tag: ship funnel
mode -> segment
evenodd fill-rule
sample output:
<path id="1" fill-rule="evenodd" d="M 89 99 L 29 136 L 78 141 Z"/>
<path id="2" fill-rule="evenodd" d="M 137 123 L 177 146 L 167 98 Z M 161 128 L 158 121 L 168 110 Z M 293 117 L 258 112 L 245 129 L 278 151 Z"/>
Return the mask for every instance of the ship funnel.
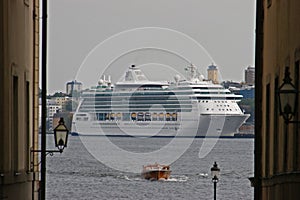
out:
<path id="1" fill-rule="evenodd" d="M 180 78 L 180 74 L 179 76 L 178 74 L 174 76 L 174 79 L 176 83 L 179 82 Z"/>

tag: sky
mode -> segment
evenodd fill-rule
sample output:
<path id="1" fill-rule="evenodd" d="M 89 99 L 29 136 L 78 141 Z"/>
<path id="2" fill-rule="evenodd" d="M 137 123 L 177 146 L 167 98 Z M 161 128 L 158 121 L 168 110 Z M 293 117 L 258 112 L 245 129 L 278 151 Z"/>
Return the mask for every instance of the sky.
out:
<path id="1" fill-rule="evenodd" d="M 48 4 L 49 9 L 48 16 L 48 94 L 60 91 L 64 92 L 68 81 L 76 80 L 82 82 L 84 89 L 96 84 L 103 74 L 110 75 L 113 82 L 119 81 L 128 67 L 133 64 L 139 66 L 150 80 L 170 80 L 177 74 L 184 78 L 184 68 L 191 63 L 195 64 L 200 72 L 206 77 L 207 66 L 213 63 L 218 66 L 220 79 L 222 80 L 244 81 L 244 71 L 249 65 L 254 66 L 255 8 L 255 0 L 50 0 Z"/>

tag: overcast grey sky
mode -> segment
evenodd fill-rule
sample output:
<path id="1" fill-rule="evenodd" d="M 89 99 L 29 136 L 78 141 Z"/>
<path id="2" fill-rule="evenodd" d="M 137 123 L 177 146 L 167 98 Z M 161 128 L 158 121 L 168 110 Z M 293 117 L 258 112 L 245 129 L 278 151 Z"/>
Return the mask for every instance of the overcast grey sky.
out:
<path id="1" fill-rule="evenodd" d="M 184 65 L 184 61 L 171 56 L 170 52 L 176 52 L 188 60 L 196 64 L 200 71 L 205 77 L 207 66 L 213 61 L 218 66 L 223 80 L 243 81 L 244 77 L 244 69 L 250 65 L 254 66 L 255 0 L 52 0 L 49 1 L 48 52 L 48 92 L 51 94 L 57 91 L 65 91 L 66 82 L 76 79 L 84 83 L 84 88 L 96 83 L 104 69 L 114 76 L 119 76 L 126 69 L 119 65 L 127 65 L 127 63 L 137 63 L 144 66 L 148 63 L 157 63 L 154 68 L 147 72 L 150 76 L 161 76 L 160 67 L 173 65 Z M 141 36 L 139 31 L 131 31 L 144 27 L 161 27 L 159 36 L 153 29 L 146 29 Z M 131 50 L 141 46 L 148 47 L 157 46 L 155 51 L 144 50 L 132 52 Z M 204 48 L 202 52 L 190 43 L 192 38 Z M 121 38 L 112 36 L 128 30 L 130 35 L 123 34 Z M 162 53 L 157 48 L 166 49 L 170 51 Z M 97 68 L 86 67 L 90 64 Z M 167 71 L 167 66 L 161 71 Z M 171 58 L 172 62 L 165 62 Z M 105 68 L 114 68 L 109 71 Z M 118 77 L 112 80 L 117 81 Z M 107 41 L 109 37 L 113 39 Z M 107 65 L 110 61 L 111 65 Z"/>

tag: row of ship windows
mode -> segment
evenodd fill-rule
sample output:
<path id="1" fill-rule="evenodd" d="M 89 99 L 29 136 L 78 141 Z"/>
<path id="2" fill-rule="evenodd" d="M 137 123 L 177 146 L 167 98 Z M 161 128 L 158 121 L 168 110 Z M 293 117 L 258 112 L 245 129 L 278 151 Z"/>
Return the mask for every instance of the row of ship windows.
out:
<path id="1" fill-rule="evenodd" d="M 232 109 L 217 109 L 220 111 L 232 111 Z M 208 108 L 205 110 L 210 111 L 208 110 L 214 111 L 214 108 L 210 109 Z M 238 111 L 238 109 L 235 109 L 235 111 Z"/>
<path id="2" fill-rule="evenodd" d="M 196 94 L 232 94 L 229 92 L 193 92 Z"/>
<path id="3" fill-rule="evenodd" d="M 220 104 L 215 105 L 218 107 L 229 107 L 231 106 L 227 104 L 221 105 L 223 104 L 218 105 Z M 214 101 L 214 103 L 227 103 L 227 101 Z M 208 101 L 202 101 L 202 103 L 208 103 Z M 219 109 L 220 111 L 222 110 L 220 109 Z M 223 110 L 224 110 L 224 109 L 223 108 Z M 227 110 L 228 110 L 228 109 L 227 108 Z M 231 109 L 230 110 L 231 112 Z"/>
<path id="4" fill-rule="evenodd" d="M 96 116 L 97 120 L 101 121 L 105 120 L 105 121 L 109 120 L 110 121 L 114 121 L 114 120 L 118 121 L 122 119 L 124 121 L 130 121 L 128 120 L 137 121 L 177 121 L 177 113 L 152 113 L 152 114 L 148 112 L 139 112 L 137 113 L 133 112 L 133 113 L 109 113 L 96 113 Z"/>
<path id="5" fill-rule="evenodd" d="M 214 103 L 227 103 L 227 101 L 214 101 Z M 208 100 L 204 101 L 206 100 L 202 100 L 202 103 L 209 103 L 209 101 Z"/>
<path id="6" fill-rule="evenodd" d="M 221 106 L 227 107 L 231 107 L 228 105 L 224 105 L 220 104 L 222 105 L 217 105 L 217 107 L 223 107 Z"/>
<path id="7" fill-rule="evenodd" d="M 202 96 L 204 97 L 200 96 L 200 98 L 198 95 L 197 99 L 205 101 L 204 100 L 204 99 L 215 100 L 215 102 L 218 102 L 216 100 L 218 99 L 225 100 L 223 99 L 230 100 L 239 100 L 242 98 L 240 97 L 232 97 L 234 96 L 228 97 L 220 97 L 206 96 Z"/>

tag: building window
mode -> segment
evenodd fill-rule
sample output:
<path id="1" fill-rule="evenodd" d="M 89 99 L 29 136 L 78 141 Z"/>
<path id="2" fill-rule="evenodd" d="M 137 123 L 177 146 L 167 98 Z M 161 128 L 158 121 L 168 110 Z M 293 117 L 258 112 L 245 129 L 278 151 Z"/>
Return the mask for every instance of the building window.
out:
<path id="1" fill-rule="evenodd" d="M 26 81 L 25 90 L 25 97 L 26 105 L 25 111 L 26 109 L 25 118 L 26 124 L 25 122 L 26 130 L 26 145 L 25 143 L 26 148 L 25 157 L 26 155 L 25 163 L 26 161 L 25 166 L 27 167 L 27 171 L 31 170 L 30 169 L 30 124 L 29 126 L 30 122 L 30 86 L 29 81 Z"/>
<path id="2" fill-rule="evenodd" d="M 274 114 L 274 127 L 273 136 L 274 140 L 273 149 L 273 172 L 275 175 L 278 171 L 278 159 L 279 153 L 278 155 L 279 143 L 279 133 L 278 129 L 279 119 L 279 105 L 278 98 L 275 92 L 274 94 L 274 108 L 273 106 Z M 279 78 L 277 77 L 275 78 L 274 91 L 275 91 L 278 89 L 279 85 Z"/>
<path id="3" fill-rule="evenodd" d="M 293 142 L 293 169 L 296 171 L 300 169 L 299 162 L 299 157 L 300 153 L 299 146 L 299 132 L 298 130 L 299 126 L 295 125 L 293 127 L 293 137 L 294 135 Z M 299 80 L 300 74 L 299 74 L 300 69 L 299 68 L 300 62 L 298 59 L 295 63 L 295 77 L 294 77 L 296 89 L 299 90 Z M 295 116 L 294 120 L 296 121 L 299 121 L 299 108 L 300 106 L 298 106 L 298 109 L 296 113 L 295 112 Z M 299 102 L 299 94 L 298 97 L 297 101 Z"/>
<path id="4" fill-rule="evenodd" d="M 18 170 L 18 164 L 19 157 L 18 153 L 19 149 L 18 140 L 18 134 L 19 130 L 18 129 L 19 125 L 18 120 L 19 107 L 18 100 L 19 102 L 18 93 L 18 81 L 19 81 L 17 76 L 13 76 L 13 88 L 12 97 L 13 101 L 12 116 L 12 157 L 12 164 L 14 172 L 17 172 Z"/>
<path id="5" fill-rule="evenodd" d="M 272 0 L 267 0 L 267 7 L 270 8 L 272 4 Z"/>
<path id="6" fill-rule="evenodd" d="M 270 140 L 270 84 L 267 84 L 266 89 L 266 114 L 265 119 L 266 123 L 266 127 L 265 148 L 265 172 L 266 176 L 269 176 L 270 174 Z"/>

